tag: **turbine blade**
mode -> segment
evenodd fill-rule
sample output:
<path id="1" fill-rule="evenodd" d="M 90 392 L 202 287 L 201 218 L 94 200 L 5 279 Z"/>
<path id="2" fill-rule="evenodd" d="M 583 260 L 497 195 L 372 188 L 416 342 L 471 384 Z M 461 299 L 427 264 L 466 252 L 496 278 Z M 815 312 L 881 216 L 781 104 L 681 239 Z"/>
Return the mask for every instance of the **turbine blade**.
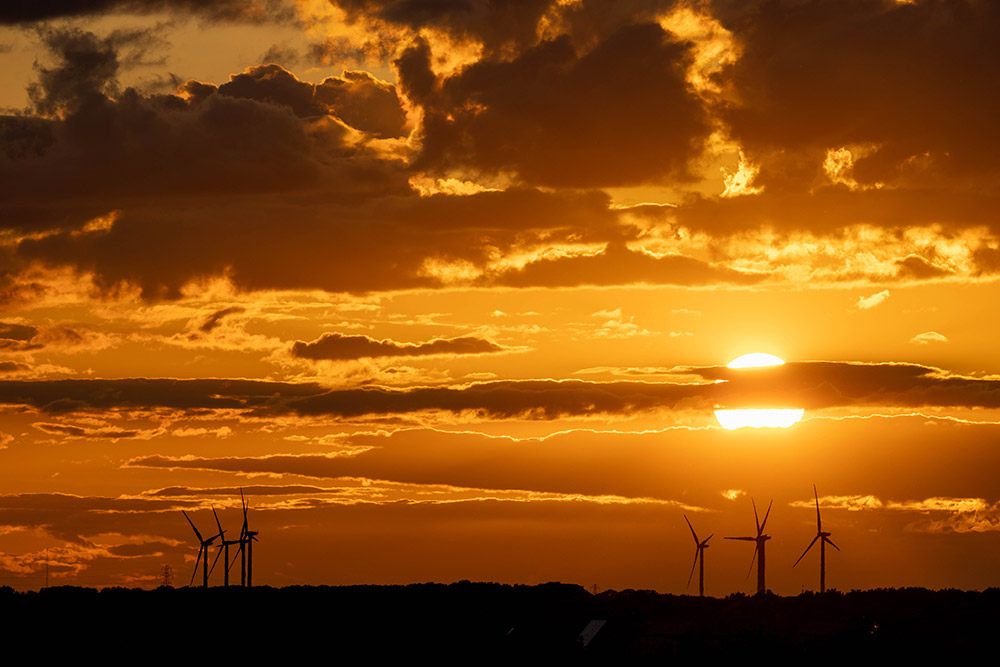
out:
<path id="1" fill-rule="evenodd" d="M 221 523 L 218 516 L 216 511 L 213 506 L 212 508 L 213 514 L 215 518 L 219 532 L 220 537 L 225 532 L 222 528 Z"/>
<path id="2" fill-rule="evenodd" d="M 708 542 L 714 535 L 714 534 L 715 533 L 711 534 L 702 542 L 700 544 L 701 547 L 704 548 L 706 547 Z"/>
<path id="3" fill-rule="evenodd" d="M 698 559 L 701 553 L 701 549 L 696 547 L 696 553 L 687 584 L 687 588 L 689 588 L 696 567 L 698 562 Z"/>
<path id="4" fill-rule="evenodd" d="M 202 545 L 199 550 L 199 551 L 189 585 L 189 586 L 193 585 L 193 582 L 197 573 L 199 564 L 200 564 L 202 554 L 204 550 L 204 546 Z"/>
<path id="5" fill-rule="evenodd" d="M 220 544 L 219 549 L 216 557 L 213 561 L 213 563 L 209 571 L 209 577 L 213 573 L 220 556 L 222 555 L 224 546 Z"/>
<path id="6" fill-rule="evenodd" d="M 760 535 L 761 531 L 761 526 L 755 504 L 755 503 L 752 497 L 752 503 L 754 511 L 756 527 L 757 527 L 757 534 Z"/>
<path id="7" fill-rule="evenodd" d="M 793 565 L 794 568 L 804 557 L 820 537 L 820 535 L 815 536 L 807 548 L 799 558 Z"/>
<path id="8" fill-rule="evenodd" d="M 200 533 L 195 526 L 192 521 L 186 513 L 182 509 L 182 514 L 183 514 L 194 531 L 200 543 L 204 541 Z"/>
<path id="9" fill-rule="evenodd" d="M 692 534 L 694 538 L 696 544 L 699 544 L 699 541 L 694 529 L 690 522 L 687 518 L 686 515 L 683 515 Z"/>
<path id="10" fill-rule="evenodd" d="M 750 576 L 753 571 L 754 566 L 758 549 L 759 549 L 759 543 L 755 548 L 750 566 L 746 579 L 749 580 Z"/>
<path id="11" fill-rule="evenodd" d="M 234 565 L 236 561 L 240 556 L 242 552 L 243 548 L 243 543 L 240 541 L 240 545 L 235 554 L 231 562 L 228 565 L 226 569 L 231 570 Z"/>
<path id="12" fill-rule="evenodd" d="M 768 506 L 764 519 L 760 526 L 758 530 L 758 535 L 762 534 L 765 529 L 766 524 L 769 514 L 771 508 L 773 504 L 773 498 Z"/>
<path id="13" fill-rule="evenodd" d="M 829 544 L 839 551 L 840 551 L 840 548 L 836 545 L 828 538 L 824 536 L 824 540 Z"/>
<path id="14" fill-rule="evenodd" d="M 754 537 L 727 537 L 729 536 L 723 538 L 731 541 L 732 540 L 753 541 L 756 542 L 756 538 Z"/>
<path id="15" fill-rule="evenodd" d="M 818 493 L 816 489 L 816 485 L 814 483 L 814 494 L 816 503 L 817 523 L 818 528 L 818 532 L 822 532 L 820 513 L 820 510 L 818 500 Z"/>

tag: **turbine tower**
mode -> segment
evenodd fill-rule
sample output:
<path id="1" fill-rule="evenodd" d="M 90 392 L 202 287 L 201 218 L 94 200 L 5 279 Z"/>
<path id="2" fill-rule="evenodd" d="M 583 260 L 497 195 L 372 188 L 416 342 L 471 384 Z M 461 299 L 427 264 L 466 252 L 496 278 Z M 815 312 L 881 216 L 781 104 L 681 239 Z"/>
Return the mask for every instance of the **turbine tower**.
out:
<path id="1" fill-rule="evenodd" d="M 765 547 L 766 541 L 771 539 L 771 536 L 763 534 L 765 528 L 773 500 L 769 504 L 763 522 L 759 520 L 755 502 L 751 499 L 754 510 L 755 520 L 757 528 L 757 533 L 755 537 L 725 537 L 725 539 L 748 541 L 755 541 L 755 550 L 747 577 L 748 579 L 753 568 L 755 558 L 757 562 L 757 594 L 764 594 L 766 590 L 765 577 Z"/>
<path id="2" fill-rule="evenodd" d="M 239 542 L 240 546 L 239 548 L 241 560 L 241 586 L 252 587 L 252 543 L 257 540 L 258 531 L 250 531 L 248 525 L 248 506 L 241 487 L 240 491 L 243 514 L 243 522 Z"/>
<path id="3" fill-rule="evenodd" d="M 229 558 L 229 546 L 241 544 L 240 540 L 227 540 L 223 537 L 218 547 L 219 551 L 213 562 L 209 575 L 213 572 L 220 557 L 224 554 L 224 586 L 229 587 L 229 573 L 231 565 Z M 221 537 L 225 531 L 221 528 L 221 523 L 213 506 L 213 512 L 219 531 Z"/>
<path id="4" fill-rule="evenodd" d="M 208 587 L 208 580 L 209 572 L 207 560 L 208 558 L 208 549 L 216 539 L 223 536 L 220 525 L 220 533 L 206 540 L 202 536 L 193 523 L 189 516 L 182 509 L 182 513 L 185 517 L 195 533 L 200 543 L 200 547 L 189 586 L 193 584 L 194 579 L 197 573 L 199 563 L 203 563 L 203 587 Z"/>
<path id="5" fill-rule="evenodd" d="M 810 543 L 807 548 L 792 567 L 795 567 L 818 540 L 820 541 L 820 593 L 825 592 L 825 544 L 829 543 L 833 547 L 839 551 L 841 550 L 829 539 L 831 532 L 824 532 L 822 529 L 818 499 L 818 494 L 814 483 L 814 495 L 816 504 L 817 522 L 817 534 Z"/>
<path id="6" fill-rule="evenodd" d="M 699 596 L 704 598 L 704 549 L 708 548 L 708 542 L 714 534 L 709 535 L 704 541 L 699 541 L 694 529 L 687 517 L 684 515 L 685 520 L 690 529 L 695 541 L 696 549 L 695 558 L 689 578 L 687 586 L 689 587 L 694 573 L 695 568 L 700 562 L 699 575 Z"/>

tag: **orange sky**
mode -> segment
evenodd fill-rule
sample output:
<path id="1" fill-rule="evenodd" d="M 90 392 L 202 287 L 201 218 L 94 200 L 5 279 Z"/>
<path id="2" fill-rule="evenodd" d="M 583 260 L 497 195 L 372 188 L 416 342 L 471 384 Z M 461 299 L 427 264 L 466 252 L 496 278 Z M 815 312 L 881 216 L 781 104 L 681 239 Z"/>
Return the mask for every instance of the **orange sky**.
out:
<path id="1" fill-rule="evenodd" d="M 818 588 L 817 554 L 792 567 L 815 533 L 812 485 L 817 485 L 824 525 L 842 551 L 827 553 L 827 585 L 843 590 L 887 586 L 983 588 L 1000 584 L 994 563 L 1000 555 L 1000 362 L 993 311 L 1000 300 L 997 143 L 1000 8 L 983 1 L 798 0 L 697 2 L 265 0 L 194 3 L 185 0 L 60 1 L 0 10 L 0 584 L 26 590 L 49 583 L 154 586 L 165 563 L 187 584 L 198 552 L 181 510 L 210 533 L 214 506 L 232 537 L 240 530 L 239 488 L 250 498 L 256 583 L 276 585 L 488 580 L 514 583 L 565 582 L 685 593 L 694 551 L 685 513 L 702 537 L 715 533 L 706 557 L 706 593 L 753 592 L 749 545 L 720 538 L 753 533 L 752 497 L 762 512 L 770 500 L 767 586 L 781 595 Z M 805 420 L 788 429 L 721 429 L 712 411 L 720 407 L 805 407 Z M 789 362 L 774 368 L 730 370 L 725 363 L 747 352 L 770 352 Z"/>

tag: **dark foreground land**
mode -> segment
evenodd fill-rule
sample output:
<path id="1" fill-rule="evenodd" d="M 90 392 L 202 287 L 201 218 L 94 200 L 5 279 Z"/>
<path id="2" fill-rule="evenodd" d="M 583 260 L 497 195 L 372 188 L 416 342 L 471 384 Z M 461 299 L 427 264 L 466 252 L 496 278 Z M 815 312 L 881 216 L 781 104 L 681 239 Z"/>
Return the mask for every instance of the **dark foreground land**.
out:
<path id="1" fill-rule="evenodd" d="M 252 663 L 356 659 L 399 662 L 423 655 L 448 664 L 482 664 L 547 661 L 556 664 L 657 664 L 713 656 L 748 657 L 756 653 L 766 659 L 851 660 L 950 659 L 971 658 L 983 648 L 992 662 L 1000 626 L 1000 589 L 973 592 L 912 589 L 753 597 L 738 595 L 722 599 L 664 595 L 648 591 L 608 591 L 594 596 L 579 586 L 560 584 L 521 586 L 463 582 L 445 585 L 198 589 L 91 589 L 62 587 L 24 594 L 0 587 L 0 615 L 8 647 L 27 646 L 39 658 L 57 653 L 75 656 L 97 655 L 105 659 L 195 659 L 198 665 L 212 660 L 249 659 Z M 598 620 L 606 621 L 591 638 Z"/>

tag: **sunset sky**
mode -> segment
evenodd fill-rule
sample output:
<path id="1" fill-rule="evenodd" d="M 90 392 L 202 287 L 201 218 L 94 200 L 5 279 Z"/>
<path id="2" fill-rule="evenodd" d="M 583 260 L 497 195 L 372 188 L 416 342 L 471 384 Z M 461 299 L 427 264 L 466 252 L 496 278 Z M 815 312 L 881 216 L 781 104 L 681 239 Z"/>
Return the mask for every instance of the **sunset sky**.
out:
<path id="1" fill-rule="evenodd" d="M 827 549 L 827 586 L 842 589 L 900 586 L 983 588 L 1000 585 L 1000 131 L 1000 4 L 986 0 L 438 0 L 55 0 L 0 3 L 0 584 L 31 590 L 49 584 L 155 586 L 165 564 L 187 585 L 199 547 L 180 510 L 214 535 L 213 505 L 232 539 L 240 533 L 240 487 L 250 500 L 255 583 L 273 586 L 475 580 L 530 584 L 553 581 L 684 594 L 695 551 L 685 514 L 702 538 L 715 533 L 705 558 L 706 594 L 753 593 L 752 545 L 721 538 L 754 534 L 752 499 L 768 519 L 767 586 L 781 595 L 819 589 L 818 552 L 791 566 L 816 534 L 813 483 L 836 550 Z M 718 408 L 805 408 L 805 419 L 789 428 L 722 429 L 713 412 Z M 732 370 L 725 364 L 751 351 L 778 355 L 786 365 Z"/>

